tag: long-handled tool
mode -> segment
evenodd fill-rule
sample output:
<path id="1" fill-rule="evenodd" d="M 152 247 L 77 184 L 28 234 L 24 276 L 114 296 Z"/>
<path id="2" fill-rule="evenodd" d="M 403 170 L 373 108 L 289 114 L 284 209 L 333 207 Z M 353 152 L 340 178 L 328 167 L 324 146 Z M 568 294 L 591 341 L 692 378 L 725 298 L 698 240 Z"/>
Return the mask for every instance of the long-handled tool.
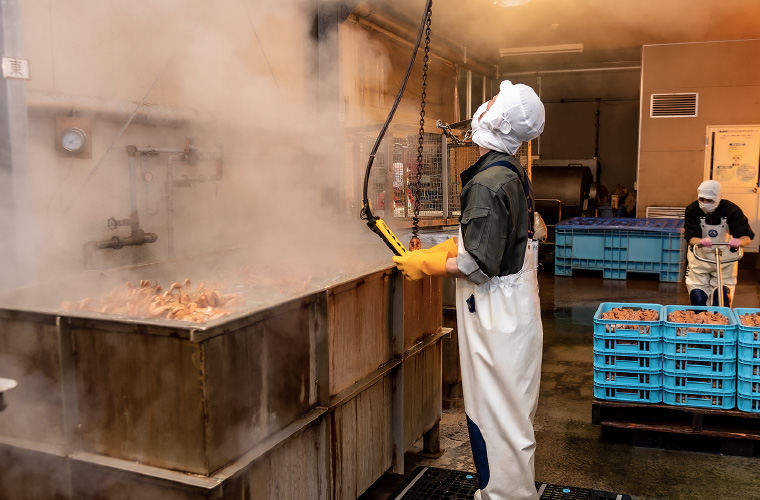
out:
<path id="1" fill-rule="evenodd" d="M 694 245 L 693 254 L 697 260 L 708 263 L 715 263 L 717 268 L 717 286 L 719 301 L 719 307 L 724 307 L 722 264 L 739 261 L 743 256 L 743 249 L 740 247 L 730 252 L 734 254 L 734 258 L 722 260 L 723 252 L 728 245 L 728 243 L 713 243 L 715 260 L 709 259 L 700 255 L 701 251 L 698 252 L 697 249 L 705 247 L 702 244 Z"/>
<path id="2" fill-rule="evenodd" d="M 361 219 L 366 220 L 369 228 L 381 237 L 388 247 L 397 255 L 403 255 L 407 250 L 383 220 L 373 215 L 368 198 L 368 186 L 371 169 L 376 153 L 400 102 L 413 66 L 423 33 L 427 30 L 425 54 L 427 60 L 432 0 L 427 0 L 424 14 L 409 65 L 395 101 L 370 153 L 363 184 L 363 205 L 360 215 Z M 418 209 L 415 209 L 415 225 L 414 236 L 409 245 L 413 248 L 419 248 L 419 239 L 416 234 Z M 424 98 L 427 61 L 423 70 L 423 102 L 421 112 L 421 124 L 424 117 Z M 417 172 L 418 176 L 418 186 L 415 198 L 416 208 L 419 200 L 419 187 L 420 167 L 418 158 Z M 420 141 L 420 156 L 422 147 Z"/>

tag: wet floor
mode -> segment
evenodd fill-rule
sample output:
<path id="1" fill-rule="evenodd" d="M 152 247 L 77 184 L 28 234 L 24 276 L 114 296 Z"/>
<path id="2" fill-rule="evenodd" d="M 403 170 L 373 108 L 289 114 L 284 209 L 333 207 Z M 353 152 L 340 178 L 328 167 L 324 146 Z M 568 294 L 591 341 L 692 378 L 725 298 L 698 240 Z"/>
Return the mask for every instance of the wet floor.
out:
<path id="1" fill-rule="evenodd" d="M 656 442 L 654 446 L 634 446 L 631 436 L 609 431 L 591 423 L 591 404 L 593 400 L 593 316 L 601 302 L 688 304 L 688 296 L 683 283 L 665 283 L 650 275 L 631 275 L 625 280 L 604 280 L 599 273 L 575 274 L 571 277 L 554 276 L 552 272 L 540 272 L 539 279 L 544 329 L 544 344 L 541 387 L 535 425 L 537 439 L 536 480 L 540 482 L 628 494 L 637 499 L 760 499 L 760 457 L 722 455 L 709 443 L 686 438 L 677 444 Z M 432 459 L 421 456 L 422 442 L 405 454 L 405 469 L 408 473 L 420 465 L 474 472 L 463 410 L 447 408 L 443 415 L 440 432 L 442 446 L 446 451 L 440 458 Z M 756 269 L 742 268 L 733 307 L 760 308 L 760 274 Z M 386 474 L 362 496 L 362 500 L 385 500 L 404 477 Z"/>

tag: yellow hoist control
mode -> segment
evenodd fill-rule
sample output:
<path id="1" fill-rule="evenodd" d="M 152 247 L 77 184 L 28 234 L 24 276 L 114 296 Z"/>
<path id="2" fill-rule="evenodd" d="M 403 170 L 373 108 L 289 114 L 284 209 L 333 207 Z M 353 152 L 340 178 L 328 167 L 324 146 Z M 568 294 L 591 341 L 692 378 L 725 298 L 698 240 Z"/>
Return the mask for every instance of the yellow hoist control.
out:
<path id="1" fill-rule="evenodd" d="M 367 221 L 368 227 L 374 232 L 379 235 L 386 244 L 394 253 L 394 254 L 399 256 L 404 255 L 407 251 L 403 244 L 399 240 L 383 220 L 378 218 L 373 218 Z"/>

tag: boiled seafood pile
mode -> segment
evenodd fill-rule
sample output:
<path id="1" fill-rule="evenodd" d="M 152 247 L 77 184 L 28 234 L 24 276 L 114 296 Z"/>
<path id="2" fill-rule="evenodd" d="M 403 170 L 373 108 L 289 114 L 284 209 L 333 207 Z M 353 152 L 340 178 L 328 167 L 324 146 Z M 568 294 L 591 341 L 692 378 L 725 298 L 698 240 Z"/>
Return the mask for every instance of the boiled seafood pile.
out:
<path id="1" fill-rule="evenodd" d="M 643 321 L 659 321 L 659 315 L 656 311 L 649 309 L 616 308 L 614 308 L 608 311 L 601 314 L 601 318 L 607 320 L 617 319 L 618 320 Z"/>
<path id="2" fill-rule="evenodd" d="M 739 315 L 739 319 L 742 325 L 750 327 L 756 327 L 760 326 L 760 313 L 756 313 L 754 314 L 747 314 Z"/>
<path id="3" fill-rule="evenodd" d="M 678 310 L 668 314 L 668 321 L 675 323 L 706 324 L 717 325 L 729 325 L 729 319 L 724 315 L 720 313 L 715 313 L 708 311 L 701 311 L 698 313 L 691 310 Z"/>
<path id="4" fill-rule="evenodd" d="M 618 320 L 642 322 L 650 322 L 659 320 L 659 312 L 649 309 L 619 308 L 614 308 L 601 314 L 601 319 L 608 320 Z M 612 333 L 618 330 L 638 330 L 643 334 L 650 334 L 650 329 L 649 325 L 622 324 L 612 325 L 608 323 L 605 327 L 606 331 Z"/>
<path id="5" fill-rule="evenodd" d="M 70 310 L 90 311 L 111 314 L 197 322 L 206 322 L 230 314 L 232 310 L 243 305 L 245 300 L 239 295 L 234 293 L 222 294 L 217 287 L 206 286 L 202 281 L 194 290 L 189 280 L 179 283 L 173 283 L 166 291 L 156 282 L 152 283 L 147 280 L 140 280 L 138 287 L 129 282 L 123 287 L 116 288 L 96 301 L 88 298 L 78 301 L 62 301 L 61 308 Z"/>

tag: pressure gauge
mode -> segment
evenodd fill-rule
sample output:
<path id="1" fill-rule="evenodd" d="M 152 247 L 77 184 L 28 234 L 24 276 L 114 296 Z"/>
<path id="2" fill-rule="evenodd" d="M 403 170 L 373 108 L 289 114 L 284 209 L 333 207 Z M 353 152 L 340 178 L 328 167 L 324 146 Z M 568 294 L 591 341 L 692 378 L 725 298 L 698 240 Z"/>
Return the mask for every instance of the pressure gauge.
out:
<path id="1" fill-rule="evenodd" d="M 60 136 L 61 146 L 63 149 L 69 152 L 76 153 L 83 151 L 85 149 L 87 142 L 87 136 L 84 131 L 79 128 L 73 127 L 69 127 L 64 130 Z"/>

